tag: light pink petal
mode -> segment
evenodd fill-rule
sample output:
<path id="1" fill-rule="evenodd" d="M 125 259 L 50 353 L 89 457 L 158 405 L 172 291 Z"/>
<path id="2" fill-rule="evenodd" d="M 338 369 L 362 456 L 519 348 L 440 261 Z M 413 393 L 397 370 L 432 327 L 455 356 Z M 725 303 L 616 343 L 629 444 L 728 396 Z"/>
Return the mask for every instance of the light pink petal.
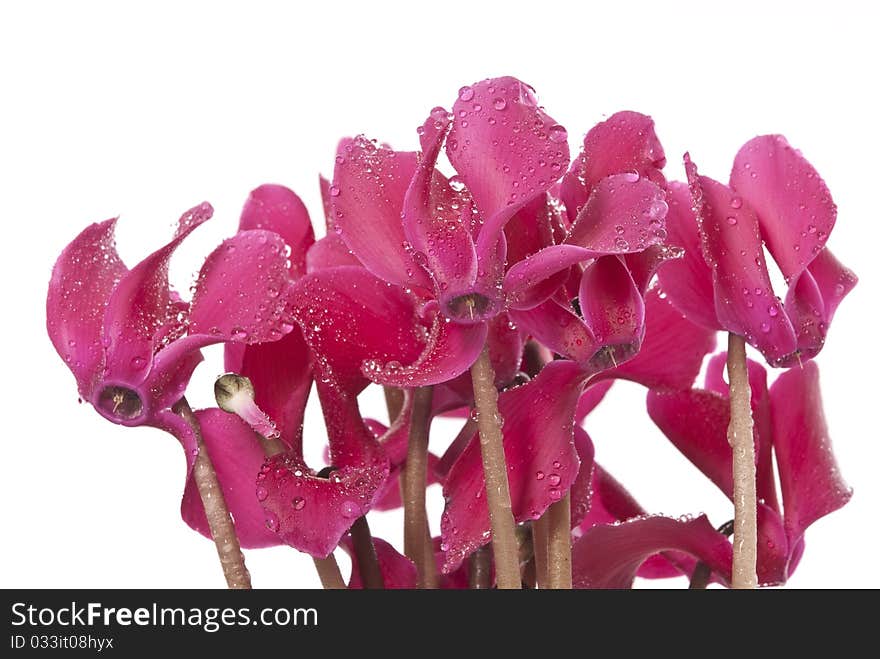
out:
<path id="1" fill-rule="evenodd" d="M 834 256 L 829 249 L 824 248 L 811 263 L 808 269 L 822 295 L 824 306 L 824 322 L 830 324 L 838 305 L 849 292 L 854 288 L 858 281 L 857 276 Z"/>
<path id="2" fill-rule="evenodd" d="M 697 218 L 693 210 L 693 201 L 687 185 L 680 182 L 670 182 L 667 191 L 667 201 L 669 208 L 666 219 L 669 244 L 684 249 L 682 258 L 667 262 L 657 275 L 661 285 L 673 304 L 691 321 L 711 329 L 722 329 L 716 316 L 712 269 L 704 258 Z"/>
<path id="3" fill-rule="evenodd" d="M 415 360 L 406 361 L 372 358 L 364 363 L 362 369 L 363 374 L 372 381 L 384 386 L 403 387 L 407 388 L 440 384 L 456 378 L 470 368 L 481 352 L 486 342 L 488 328 L 486 323 L 466 325 L 448 321 L 440 314 L 436 314 L 424 350 Z"/>
<path id="4" fill-rule="evenodd" d="M 574 245 L 551 245 L 525 258 L 511 267 L 504 279 L 503 288 L 511 307 L 517 309 L 531 309 L 542 303 L 554 293 L 564 281 L 571 266 L 598 257 L 599 253 Z M 550 281 L 550 286 L 545 284 Z"/>
<path id="5" fill-rule="evenodd" d="M 393 546 L 384 540 L 374 536 L 373 541 L 385 589 L 417 589 L 418 574 L 415 564 L 406 557 L 398 552 Z M 354 550 L 353 542 L 349 536 L 345 536 L 340 545 L 352 559 L 352 571 L 348 586 L 349 589 L 362 589 L 363 585 L 357 560 Z"/>
<path id="6" fill-rule="evenodd" d="M 551 503 L 560 499 L 570 488 L 578 472 L 579 461 L 573 440 L 574 415 L 585 373 L 577 364 L 569 361 L 556 361 L 549 364 L 529 383 L 501 393 L 499 397 L 499 412 L 504 419 L 503 436 L 513 514 L 517 522 L 538 518 Z M 455 569 L 467 555 L 490 539 L 490 528 L 485 496 L 485 485 L 478 439 L 473 439 L 452 467 L 444 484 L 446 506 L 441 521 L 445 572 Z"/>
<path id="7" fill-rule="evenodd" d="M 285 301 L 291 282 L 286 262 L 285 243 L 278 234 L 264 230 L 249 230 L 240 232 L 225 241 L 207 257 L 199 275 L 190 309 L 189 334 L 214 336 L 216 340 L 230 340 L 251 343 L 278 340 L 293 327 L 287 314 Z"/>
<path id="8" fill-rule="evenodd" d="M 509 314 L 519 328 L 556 353 L 580 363 L 588 363 L 593 357 L 601 346 L 580 317 L 574 313 L 569 305 L 564 305 L 554 299 L 550 299 L 540 305 L 527 311 L 510 310 Z"/>
<path id="9" fill-rule="evenodd" d="M 645 333 L 645 311 L 644 300 L 624 263 L 616 256 L 606 256 L 596 260 L 585 268 L 582 276 L 579 293 L 580 310 L 586 325 L 605 355 L 599 362 L 606 368 L 618 365 L 632 358 L 638 352 Z"/>
<path id="10" fill-rule="evenodd" d="M 481 81 L 461 89 L 453 108 L 454 122 L 445 145 L 450 161 L 471 192 L 482 215 L 488 220 L 510 205 L 522 205 L 548 189 L 563 175 L 569 164 L 569 150 L 566 130 L 541 109 L 532 88 L 511 76 Z"/>
<path id="11" fill-rule="evenodd" d="M 338 147 L 333 184 L 329 188 L 333 219 L 343 241 L 368 270 L 381 279 L 404 286 L 418 286 L 430 288 L 431 284 L 425 272 L 415 264 L 404 246 L 406 239 L 401 219 L 406 191 L 417 168 L 418 156 L 413 152 L 395 152 L 360 136 L 352 140 L 343 140 Z"/>
<path id="12" fill-rule="evenodd" d="M 734 161 L 730 179 L 731 186 L 757 213 L 764 241 L 788 281 L 802 272 L 823 248 L 836 221 L 837 209 L 826 185 L 811 164 L 780 135 L 764 135 L 752 139 L 741 148 Z"/>
<path id="13" fill-rule="evenodd" d="M 421 128 L 422 154 L 404 201 L 403 212 L 403 226 L 406 237 L 413 249 L 413 259 L 429 273 L 439 294 L 442 309 L 446 309 L 449 301 L 472 292 L 477 273 L 477 259 L 470 228 L 472 209 L 451 186 L 444 176 L 435 171 L 435 164 L 450 122 L 447 111 L 436 107 Z"/>
<path id="14" fill-rule="evenodd" d="M 593 189 L 601 179 L 613 174 L 634 172 L 653 181 L 662 187 L 665 180 L 661 171 L 665 163 L 664 151 L 655 133 L 653 120 L 648 116 L 633 111 L 622 111 L 614 114 L 605 121 L 594 126 L 585 136 L 581 154 L 573 161 L 561 184 L 560 197 L 566 208 L 570 219 L 574 221 Z"/>
<path id="15" fill-rule="evenodd" d="M 80 394 L 88 399 L 103 364 L 104 352 L 101 340 L 101 332 L 105 308 L 114 288 L 127 271 L 116 251 L 114 236 L 115 218 L 86 227 L 62 252 L 53 267 L 46 303 L 47 331 L 57 352 L 75 375 Z"/>
<path id="16" fill-rule="evenodd" d="M 655 276 L 661 267 L 672 261 L 682 258 L 684 250 L 660 244 L 654 244 L 642 251 L 623 255 L 624 261 L 639 291 L 644 295 L 653 281 Z"/>
<path id="17" fill-rule="evenodd" d="M 211 217 L 213 210 L 209 204 L 204 203 L 186 212 L 180 219 L 175 236 L 170 242 L 147 257 L 121 278 L 110 297 L 103 319 L 103 341 L 106 348 L 105 378 L 133 385 L 143 382 L 152 364 L 153 354 L 159 349 L 159 337 L 168 338 L 174 327 L 181 333 L 184 325 L 178 317 L 182 309 L 178 296 L 172 294 L 168 280 L 169 261 L 177 246 L 196 228 Z"/>
<path id="18" fill-rule="evenodd" d="M 289 446 L 301 440 L 304 413 L 312 382 L 312 366 L 308 347 L 298 326 L 278 341 L 249 345 L 229 343 L 225 345 L 225 370 L 249 377 L 254 387 L 256 405 L 274 422 L 281 439 Z"/>
<path id="19" fill-rule="evenodd" d="M 842 478 L 833 452 L 823 411 L 819 383 L 819 368 L 813 361 L 800 368 L 793 368 L 783 373 L 769 389 L 773 414 L 773 440 L 785 514 L 785 525 L 790 544 L 795 545 L 813 522 L 845 505 L 852 496 L 852 491 Z"/>
<path id="20" fill-rule="evenodd" d="M 281 185 L 265 184 L 252 191 L 243 208 L 240 219 L 239 229 L 243 231 L 255 229 L 262 229 L 278 233 L 290 248 L 290 271 L 292 276 L 297 277 L 306 273 L 306 253 L 315 240 L 312 226 L 307 209 L 299 197 L 291 190 Z"/>
<path id="21" fill-rule="evenodd" d="M 361 262 L 352 254 L 339 236 L 334 233 L 330 233 L 312 244 L 306 255 L 306 272 L 311 273 L 322 269 L 346 265 L 362 266 Z"/>
<path id="22" fill-rule="evenodd" d="M 253 482 L 265 459 L 263 447 L 250 427 L 236 416 L 215 408 L 196 411 L 204 442 L 218 479 L 228 508 L 234 519 L 236 533 L 243 548 L 253 548 L 273 546 L 282 544 L 276 533 L 266 528 L 264 514 Z M 181 505 L 181 515 L 188 525 L 206 537 L 212 537 L 195 481 L 190 472 Z"/>
<path id="23" fill-rule="evenodd" d="M 693 163 L 686 159 L 686 166 L 694 203 L 698 213 L 705 257 L 713 269 L 716 315 L 723 329 L 745 337 L 748 342 L 760 350 L 771 364 L 778 363 L 796 350 L 796 337 L 790 321 L 775 297 L 765 262 L 757 218 L 753 210 L 728 187 L 704 176 L 699 176 Z"/>
<path id="24" fill-rule="evenodd" d="M 663 242 L 666 238 L 665 223 L 667 208 L 664 189 L 652 182 L 633 173 L 611 175 L 603 179 L 596 185 L 572 226 L 565 240 L 566 244 L 577 245 L 601 254 L 618 254 L 642 251 L 651 245 Z"/>
<path id="25" fill-rule="evenodd" d="M 675 308 L 661 290 L 655 287 L 645 294 L 645 335 L 638 353 L 634 358 L 617 368 L 601 373 L 600 378 L 621 378 L 631 380 L 653 389 L 686 389 L 691 386 L 700 370 L 704 357 L 713 351 L 716 344 L 715 331 L 706 329 L 689 321 Z"/>
<path id="26" fill-rule="evenodd" d="M 331 183 L 323 175 L 319 175 L 319 185 L 325 221 L 325 227 L 328 233 L 335 232 L 335 223 L 332 205 L 332 196 L 330 192 Z"/>
<path id="27" fill-rule="evenodd" d="M 290 300 L 293 313 L 318 361 L 318 375 L 324 373 L 345 390 L 357 393 L 369 383 L 360 370 L 364 360 L 379 360 L 385 362 L 409 363 L 416 360 L 424 348 L 424 329 L 417 314 L 415 299 L 402 289 L 382 281 L 360 266 L 341 266 L 312 273 L 295 282 Z"/>
<path id="28" fill-rule="evenodd" d="M 707 565 L 728 584 L 731 578 L 732 548 L 726 537 L 714 529 L 703 514 L 694 520 L 684 521 L 659 516 L 636 518 L 618 525 L 602 525 L 593 527 L 574 543 L 572 549 L 572 569 L 575 588 L 630 588 L 641 565 L 650 557 L 664 551 L 682 552 L 693 556 Z"/>

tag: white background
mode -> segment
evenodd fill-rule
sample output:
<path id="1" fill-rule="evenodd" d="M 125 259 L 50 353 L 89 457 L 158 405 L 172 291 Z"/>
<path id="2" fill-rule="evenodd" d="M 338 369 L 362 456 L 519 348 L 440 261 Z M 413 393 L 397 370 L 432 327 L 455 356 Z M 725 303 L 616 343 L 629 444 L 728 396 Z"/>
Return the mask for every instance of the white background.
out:
<path id="1" fill-rule="evenodd" d="M 877 20 L 862 2 L 806 3 L 688 3 L 506 2 L 355 3 L 185 3 L 4 3 L 0 12 L 0 203 L 3 295 L 2 416 L 0 586 L 223 587 L 212 544 L 189 530 L 178 517 L 185 463 L 177 441 L 156 430 L 115 427 L 78 402 L 74 379 L 52 348 L 45 331 L 45 293 L 51 267 L 61 248 L 87 224 L 120 214 L 117 242 L 129 265 L 165 242 L 179 213 L 205 199 L 216 207 L 215 218 L 179 251 L 171 274 L 184 291 L 211 247 L 235 230 L 238 212 L 250 189 L 264 182 L 281 182 L 296 190 L 321 222 L 317 174 L 331 174 L 337 138 L 362 132 L 402 148 L 417 149 L 415 129 L 434 105 L 451 106 L 459 86 L 490 76 L 512 74 L 532 84 L 551 116 L 567 126 L 574 153 L 588 128 L 619 109 L 651 113 L 669 158 L 669 178 L 681 178 L 680 154 L 689 149 L 704 173 L 724 180 L 738 146 L 758 133 L 781 132 L 810 159 L 826 180 L 839 207 L 839 220 L 828 245 L 862 278 L 834 321 L 821 364 L 828 421 L 843 474 L 856 490 L 851 504 L 808 530 L 806 555 L 790 587 L 876 587 L 880 453 L 876 427 L 878 182 Z M 673 514 L 708 512 L 715 524 L 730 518 L 730 504 L 663 439 L 644 413 L 644 390 L 622 383 L 589 421 L 599 460 L 623 481 L 649 511 Z M 287 547 L 247 553 L 255 587 L 317 586 L 310 559 Z M 192 383 L 189 396 L 196 405 L 211 404 L 211 382 L 223 366 L 214 349 Z M 373 516 L 374 533 L 400 543 L 401 516 Z M 321 417 L 311 408 L 306 425 L 310 455 L 320 455 Z M 381 416 L 381 397 L 368 390 L 363 409 Z M 440 500 L 434 487 L 430 495 L 436 534 Z M 434 441 L 440 446 L 454 428 L 437 425 Z"/>

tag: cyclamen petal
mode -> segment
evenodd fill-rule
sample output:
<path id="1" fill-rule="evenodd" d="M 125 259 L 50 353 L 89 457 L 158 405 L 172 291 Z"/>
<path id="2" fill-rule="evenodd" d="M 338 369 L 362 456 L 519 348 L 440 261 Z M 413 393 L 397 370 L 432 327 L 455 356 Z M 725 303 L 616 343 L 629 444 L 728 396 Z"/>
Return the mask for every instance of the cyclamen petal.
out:
<path id="1" fill-rule="evenodd" d="M 577 474 L 579 461 L 573 440 L 574 415 L 583 382 L 587 376 L 577 364 L 569 361 L 556 361 L 547 365 L 533 381 L 499 394 L 499 412 L 505 421 L 502 428 L 513 514 L 517 522 L 538 518 L 551 503 L 560 499 L 570 488 Z M 444 494 L 447 502 L 441 521 L 444 555 L 443 572 L 451 572 L 473 551 L 490 539 L 490 529 L 479 443 L 476 434 L 452 467 L 444 483 Z"/>
<path id="2" fill-rule="evenodd" d="M 291 190 L 281 185 L 265 184 L 251 191 L 242 211 L 239 226 L 240 230 L 264 229 L 278 234 L 290 248 L 290 272 L 295 278 L 306 273 L 305 255 L 309 248 L 315 241 L 313 229 L 307 209 L 299 197 Z"/>
<path id="3" fill-rule="evenodd" d="M 89 398 L 104 360 L 104 348 L 101 342 L 101 332 L 106 305 L 112 291 L 127 272 L 115 248 L 114 231 L 116 218 L 88 226 L 64 249 L 54 265 L 46 302 L 47 331 L 56 350 L 75 375 L 80 394 L 85 398 Z"/>
<path id="4" fill-rule="evenodd" d="M 519 327 L 554 352 L 580 363 L 588 364 L 601 346 L 593 335 L 590 329 L 579 316 L 575 314 L 569 305 L 563 305 L 555 299 L 551 299 L 528 311 L 510 310 L 509 315 Z"/>
<path id="5" fill-rule="evenodd" d="M 362 266 L 361 262 L 351 253 L 346 245 L 338 235 L 331 233 L 313 243 L 306 254 L 305 260 L 306 264 L 306 272 L 311 273 L 324 269 L 341 266 Z"/>
<path id="6" fill-rule="evenodd" d="M 385 589 L 413 589 L 417 588 L 418 574 L 415 564 L 395 549 L 391 544 L 380 538 L 374 536 L 373 541 Z M 340 545 L 352 559 L 352 571 L 348 586 L 349 589 L 363 589 L 363 584 L 352 540 L 349 536 L 345 536 Z"/>
<path id="7" fill-rule="evenodd" d="M 780 135 L 763 135 L 750 140 L 737 153 L 730 176 L 730 184 L 757 213 L 763 238 L 787 281 L 797 277 L 823 248 L 836 221 L 837 209 L 824 182 L 810 163 Z"/>
<path id="8" fill-rule="evenodd" d="M 417 286 L 430 289 L 431 283 L 425 272 L 416 265 L 404 246 L 406 239 L 400 215 L 407 189 L 418 165 L 418 155 L 412 152 L 395 152 L 360 136 L 351 140 L 343 140 L 338 147 L 333 184 L 329 189 L 333 217 L 341 239 L 370 272 L 386 281 L 403 286 Z"/>

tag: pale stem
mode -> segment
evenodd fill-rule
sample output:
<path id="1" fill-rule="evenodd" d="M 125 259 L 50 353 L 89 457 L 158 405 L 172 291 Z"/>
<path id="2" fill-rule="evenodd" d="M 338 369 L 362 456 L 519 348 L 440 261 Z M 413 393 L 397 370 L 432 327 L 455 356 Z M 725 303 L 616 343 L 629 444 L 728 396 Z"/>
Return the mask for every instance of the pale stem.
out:
<path id="1" fill-rule="evenodd" d="M 469 589 L 491 589 L 491 558 L 488 545 L 484 545 L 473 552 L 469 558 Z"/>
<path id="2" fill-rule="evenodd" d="M 193 468 L 193 477 L 199 493 L 225 578 L 229 589 L 251 589 L 250 577 L 230 513 L 215 471 L 203 439 L 199 422 L 185 398 L 181 398 L 171 409 L 188 423 L 192 429 L 196 439 L 198 451 Z"/>
<path id="3" fill-rule="evenodd" d="M 471 369 L 474 395 L 489 513 L 497 584 L 499 589 L 521 589 L 521 581 L 514 518 L 512 512 L 506 462 L 503 446 L 502 423 L 498 409 L 498 393 L 494 383 L 494 374 L 487 346 L 483 350 Z"/>
<path id="4" fill-rule="evenodd" d="M 549 537 L 550 533 L 548 516 L 546 512 L 542 516 L 532 522 L 532 538 L 535 566 L 536 582 L 538 589 L 545 589 L 550 587 L 549 582 Z"/>
<path id="5" fill-rule="evenodd" d="M 402 409 L 404 402 L 404 394 L 402 389 L 394 387 L 385 386 L 383 387 L 385 399 L 389 417 L 389 426 L 392 425 L 399 415 Z"/>
<path id="6" fill-rule="evenodd" d="M 334 555 L 332 553 L 325 558 L 321 558 L 313 557 L 313 561 L 324 589 L 346 589 L 346 585 L 342 577 L 340 569 Z"/>
<path id="7" fill-rule="evenodd" d="M 350 532 L 352 537 L 356 562 L 364 589 L 384 589 L 384 579 L 382 575 L 372 537 L 366 517 L 362 515 L 353 525 Z"/>
<path id="8" fill-rule="evenodd" d="M 433 553 L 425 550 L 426 538 L 430 538 L 425 504 L 427 479 L 428 447 L 433 387 L 421 387 L 413 390 L 413 404 L 404 479 L 402 482 L 404 510 L 404 553 L 416 565 L 419 577 L 418 584 L 420 588 L 436 588 L 437 584 Z"/>
<path id="9" fill-rule="evenodd" d="M 547 518 L 548 535 L 547 540 L 547 561 L 548 587 L 552 589 L 572 589 L 571 538 L 571 524 L 570 495 L 568 491 L 563 498 L 551 504 L 543 516 Z"/>
<path id="10" fill-rule="evenodd" d="M 730 332 L 728 336 L 727 368 L 730 387 L 730 423 L 728 429 L 728 438 L 733 454 L 733 485 L 734 519 L 732 587 L 738 589 L 751 589 L 757 586 L 756 570 L 757 556 L 757 508 L 755 455 L 753 435 L 753 424 L 750 401 L 751 397 L 744 338 Z"/>

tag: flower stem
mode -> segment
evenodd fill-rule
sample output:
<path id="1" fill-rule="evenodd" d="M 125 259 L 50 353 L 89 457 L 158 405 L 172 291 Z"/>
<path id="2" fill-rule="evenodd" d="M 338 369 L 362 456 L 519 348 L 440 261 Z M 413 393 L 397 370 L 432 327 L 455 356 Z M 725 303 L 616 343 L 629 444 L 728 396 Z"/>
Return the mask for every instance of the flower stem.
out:
<path id="1" fill-rule="evenodd" d="M 419 574 L 418 582 L 419 588 L 436 588 L 436 569 L 433 559 L 433 551 L 427 552 L 425 546 L 426 538 L 429 538 L 428 523 L 425 502 L 431 405 L 433 397 L 433 387 L 421 387 L 413 390 L 413 405 L 403 486 L 404 520 L 404 554 L 415 563 Z"/>
<path id="2" fill-rule="evenodd" d="M 733 472 L 734 530 L 732 587 L 738 589 L 751 589 L 757 586 L 756 570 L 757 554 L 757 511 L 755 455 L 753 435 L 753 423 L 751 411 L 751 396 L 744 338 L 730 332 L 728 336 L 727 368 L 730 385 L 730 423 L 728 429 L 728 440 L 733 450 Z"/>
<path id="3" fill-rule="evenodd" d="M 334 555 L 332 553 L 325 558 L 321 558 L 313 557 L 313 561 L 324 589 L 345 589 L 346 586 L 341 574 L 339 567 Z"/>
<path id="4" fill-rule="evenodd" d="M 546 513 L 532 522 L 532 537 L 537 588 L 542 589 L 549 588 L 549 538 L 550 532 L 548 514 Z"/>
<path id="5" fill-rule="evenodd" d="M 404 402 L 404 394 L 402 389 L 386 386 L 383 387 L 386 404 L 389 416 L 389 426 L 392 425 L 399 415 L 402 409 Z"/>
<path id="6" fill-rule="evenodd" d="M 485 480 L 487 501 L 489 511 L 497 584 L 499 589 L 520 589 L 521 585 L 514 517 L 512 513 L 506 462 L 503 446 L 502 423 L 498 410 L 498 393 L 494 383 L 494 374 L 487 345 L 472 367 L 471 371 Z"/>
<path id="7" fill-rule="evenodd" d="M 384 579 L 382 575 L 372 537 L 366 517 L 362 516 L 351 526 L 351 534 L 354 546 L 355 558 L 364 589 L 384 589 Z"/>
<path id="8" fill-rule="evenodd" d="M 192 429 L 196 439 L 198 452 L 193 468 L 193 477 L 205 510 L 207 520 L 227 583 L 229 589 L 251 589 L 250 575 L 246 567 L 244 558 L 230 513 L 214 468 L 204 442 L 198 420 L 184 397 L 173 406 L 172 410 L 188 423 Z"/>
<path id="9" fill-rule="evenodd" d="M 548 587 L 552 589 L 572 589 L 571 525 L 570 495 L 568 491 L 563 498 L 551 504 L 544 515 L 547 519 L 548 534 L 547 539 L 547 559 Z"/>
<path id="10" fill-rule="evenodd" d="M 491 558 L 488 546 L 484 545 L 473 552 L 469 558 L 469 589 L 491 589 Z"/>

